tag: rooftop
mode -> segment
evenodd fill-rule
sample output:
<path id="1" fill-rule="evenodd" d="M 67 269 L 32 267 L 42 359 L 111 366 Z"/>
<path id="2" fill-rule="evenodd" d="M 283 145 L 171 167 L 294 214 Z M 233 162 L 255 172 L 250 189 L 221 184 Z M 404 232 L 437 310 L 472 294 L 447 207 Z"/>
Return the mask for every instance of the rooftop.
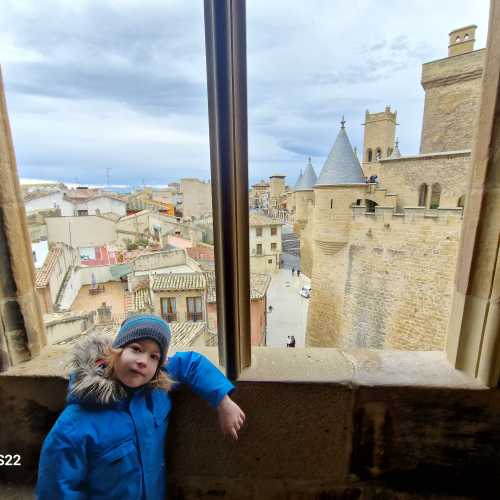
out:
<path id="1" fill-rule="evenodd" d="M 264 297 L 267 292 L 272 277 L 268 274 L 256 273 L 250 273 L 250 299 L 255 300 Z M 215 271 L 205 272 L 205 276 L 207 285 L 207 303 L 216 303 L 216 288 Z"/>
<path id="2" fill-rule="evenodd" d="M 354 152 L 351 145 L 345 129 L 345 121 L 342 120 L 340 129 L 335 142 L 325 162 L 315 186 L 347 185 L 354 184 L 365 184 L 365 179 L 359 161 Z"/>
<path id="3" fill-rule="evenodd" d="M 317 176 L 314 170 L 313 166 L 311 162 L 311 158 L 309 157 L 307 166 L 305 170 L 300 179 L 295 187 L 295 191 L 305 191 L 312 190 L 317 181 Z"/>
<path id="4" fill-rule="evenodd" d="M 193 272 L 189 273 L 179 273 L 157 274 L 153 276 L 153 284 L 152 289 L 155 291 L 159 291 L 163 290 L 167 291 L 188 290 L 201 290 L 205 289 L 205 279 L 203 273 L 199 272 Z"/>

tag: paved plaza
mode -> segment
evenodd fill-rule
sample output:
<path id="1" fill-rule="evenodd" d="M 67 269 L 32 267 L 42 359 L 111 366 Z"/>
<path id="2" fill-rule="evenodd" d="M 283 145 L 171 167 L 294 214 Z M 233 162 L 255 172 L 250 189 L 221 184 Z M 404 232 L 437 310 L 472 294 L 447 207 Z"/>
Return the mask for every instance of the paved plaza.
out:
<path id="1" fill-rule="evenodd" d="M 285 268 L 273 274 L 267 297 L 268 306 L 272 306 L 272 312 L 267 314 L 268 322 L 266 345 L 273 347 L 286 347 L 287 339 L 289 335 L 295 336 L 296 342 L 296 347 L 304 347 L 305 343 L 305 335 L 309 300 L 299 295 L 300 287 L 310 283 L 308 279 L 302 275 L 298 279 L 296 275 L 292 276 L 291 269 Z"/>

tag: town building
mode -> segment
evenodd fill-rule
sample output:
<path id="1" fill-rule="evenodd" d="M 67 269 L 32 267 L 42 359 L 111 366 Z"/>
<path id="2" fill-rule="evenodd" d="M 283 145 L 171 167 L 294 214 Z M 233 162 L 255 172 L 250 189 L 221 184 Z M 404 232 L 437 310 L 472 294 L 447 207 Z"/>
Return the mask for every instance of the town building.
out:
<path id="1" fill-rule="evenodd" d="M 212 214 L 212 202 L 211 183 L 194 178 L 182 178 L 181 181 L 180 186 L 182 198 L 182 216 L 185 220 L 202 218 L 203 217 Z"/>
<path id="2" fill-rule="evenodd" d="M 282 249 L 281 236 L 283 223 L 279 220 L 273 219 L 261 214 L 251 212 L 249 216 L 249 221 L 250 261 L 250 267 L 252 272 L 259 273 L 268 273 L 278 270 L 280 266 Z"/>

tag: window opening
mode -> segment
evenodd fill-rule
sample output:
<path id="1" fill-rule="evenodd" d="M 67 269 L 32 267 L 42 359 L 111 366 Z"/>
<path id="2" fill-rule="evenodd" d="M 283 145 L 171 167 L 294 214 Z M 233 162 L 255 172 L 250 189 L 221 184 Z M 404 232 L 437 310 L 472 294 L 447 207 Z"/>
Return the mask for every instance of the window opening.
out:
<path id="1" fill-rule="evenodd" d="M 419 193 L 418 204 L 419 207 L 427 207 L 427 203 L 428 187 L 426 183 L 422 183 L 419 189 Z"/>
<path id="2" fill-rule="evenodd" d="M 165 298 L 161 298 L 161 308 L 162 316 L 168 323 L 177 321 L 176 301 L 176 297 L 167 297 Z"/>
<path id="3" fill-rule="evenodd" d="M 441 191 L 441 187 L 439 183 L 434 183 L 432 186 L 430 203 L 430 207 L 431 209 L 435 209 L 439 208 L 440 203 Z"/>

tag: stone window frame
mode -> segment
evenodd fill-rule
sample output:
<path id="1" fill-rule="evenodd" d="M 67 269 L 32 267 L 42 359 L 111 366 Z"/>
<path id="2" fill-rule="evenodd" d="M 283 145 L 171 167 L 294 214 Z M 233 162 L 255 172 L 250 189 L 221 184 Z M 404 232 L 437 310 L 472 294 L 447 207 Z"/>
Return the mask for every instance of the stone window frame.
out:
<path id="1" fill-rule="evenodd" d="M 373 152 L 371 148 L 368 148 L 367 151 L 367 162 L 372 162 L 373 160 Z"/>
<path id="2" fill-rule="evenodd" d="M 263 228 L 261 227 L 256 227 L 256 237 L 262 237 L 263 235 Z"/>
<path id="3" fill-rule="evenodd" d="M 250 365 L 250 328 L 248 230 L 248 173 L 246 83 L 246 24 L 244 3 L 226 1 L 205 3 L 205 15 L 213 201 L 214 205 L 214 239 L 216 243 L 217 282 L 218 314 L 222 312 L 225 332 L 234 327 L 234 336 L 221 335 L 223 346 L 219 345 L 219 360 L 226 365 L 226 372 L 232 380 L 238 379 L 243 368 Z M 470 181 L 466 194 L 467 198 L 445 352 L 452 365 L 489 386 L 498 385 L 500 370 L 500 261 L 499 257 L 500 211 L 500 117 L 500 6 L 497 2 L 491 2 L 489 28 L 479 116 L 475 133 Z M 24 203 L 21 193 L 0 70 L 0 233 L 0 357 L 0 371 L 37 356 L 47 341 L 40 307 L 34 285 L 34 268 Z M 229 86 L 219 77 L 227 76 L 233 84 Z"/>

